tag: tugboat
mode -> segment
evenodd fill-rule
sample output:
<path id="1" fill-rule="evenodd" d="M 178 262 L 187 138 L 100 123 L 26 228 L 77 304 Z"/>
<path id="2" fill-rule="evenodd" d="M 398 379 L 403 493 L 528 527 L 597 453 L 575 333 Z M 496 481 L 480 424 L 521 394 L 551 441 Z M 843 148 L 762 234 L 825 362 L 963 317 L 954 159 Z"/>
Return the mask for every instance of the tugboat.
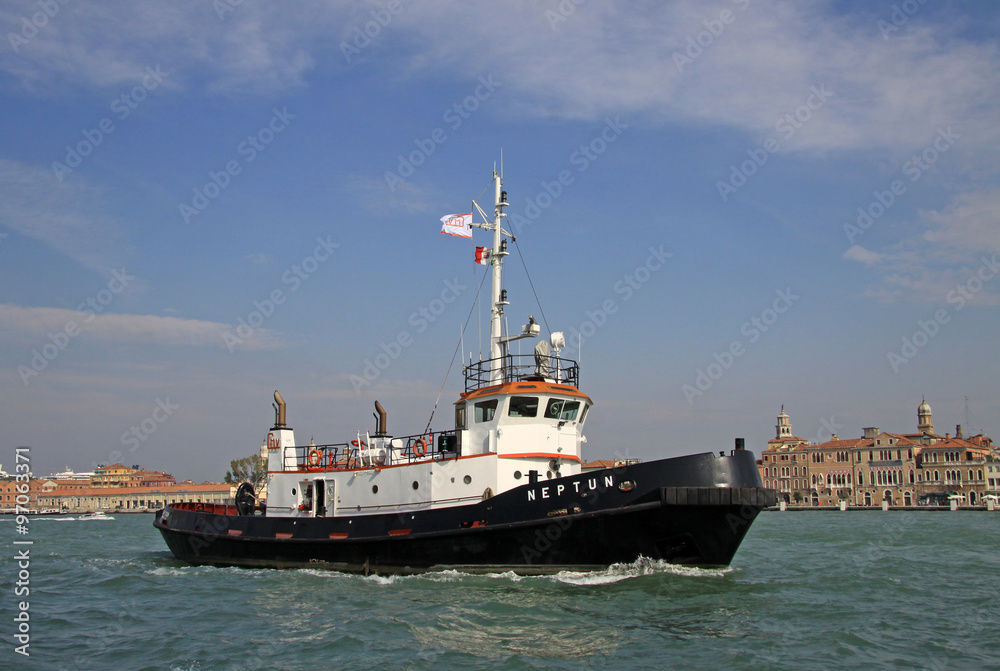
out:
<path id="1" fill-rule="evenodd" d="M 520 333 L 503 334 L 505 306 L 510 305 L 500 280 L 510 234 L 501 227 L 508 204 L 501 177 L 493 170 L 494 214 L 491 220 L 473 200 L 484 222 L 470 225 L 493 233 L 488 262 L 492 264 L 490 357 L 464 367 L 465 390 L 454 404 L 454 428 L 399 437 L 389 434 L 386 411 L 375 401 L 378 418 L 374 433 L 354 431 L 352 441 L 333 444 L 297 444 L 282 395 L 274 391 L 274 423 L 267 435 L 267 502 L 259 502 L 250 483 L 240 484 L 233 505 L 188 502 L 171 504 L 156 513 L 154 524 L 176 558 L 193 564 L 274 568 L 311 567 L 366 574 L 405 574 L 444 570 L 479 573 L 510 571 L 523 575 L 597 570 L 646 558 L 684 565 L 728 566 L 759 511 L 776 503 L 775 491 L 763 488 L 754 456 L 738 437 L 730 454 L 711 452 L 583 471 L 584 428 L 594 401 L 579 388 L 579 364 L 560 355 L 566 339 L 558 331 L 538 343 L 532 355 L 511 354 L 510 342 L 539 336 L 540 326 L 531 317 Z"/>

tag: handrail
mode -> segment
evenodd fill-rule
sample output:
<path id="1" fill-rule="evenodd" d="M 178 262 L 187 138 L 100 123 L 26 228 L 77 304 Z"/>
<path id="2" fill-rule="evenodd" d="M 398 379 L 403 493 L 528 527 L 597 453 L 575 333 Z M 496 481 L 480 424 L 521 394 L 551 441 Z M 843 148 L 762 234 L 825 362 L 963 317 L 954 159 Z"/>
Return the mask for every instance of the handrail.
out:
<path id="1" fill-rule="evenodd" d="M 546 372 L 552 377 L 543 377 L 540 373 L 540 367 L 534 354 L 524 355 L 510 355 L 476 362 L 464 367 L 466 393 L 497 384 L 493 371 L 495 362 L 499 364 L 501 383 L 524 381 L 549 381 L 559 384 L 565 384 L 579 388 L 579 364 L 574 360 L 557 357 L 549 357 Z"/>
<path id="2" fill-rule="evenodd" d="M 430 460 L 455 453 L 447 450 L 438 450 L 434 432 L 397 437 L 386 436 L 374 439 L 383 442 L 382 446 L 374 447 L 359 438 L 349 443 L 295 446 L 290 453 L 286 453 L 282 465 L 284 471 L 320 472 L 373 468 Z M 314 450 L 319 454 L 318 464 L 310 464 L 310 456 Z M 455 436 L 456 430 L 437 432 L 437 436 Z M 420 448 L 424 454 L 418 454 L 418 441 L 424 441 Z M 396 441 L 402 441 L 402 447 L 392 447 Z M 366 435 L 370 443 L 376 442 Z M 386 452 L 392 454 L 382 454 L 382 449 Z"/>

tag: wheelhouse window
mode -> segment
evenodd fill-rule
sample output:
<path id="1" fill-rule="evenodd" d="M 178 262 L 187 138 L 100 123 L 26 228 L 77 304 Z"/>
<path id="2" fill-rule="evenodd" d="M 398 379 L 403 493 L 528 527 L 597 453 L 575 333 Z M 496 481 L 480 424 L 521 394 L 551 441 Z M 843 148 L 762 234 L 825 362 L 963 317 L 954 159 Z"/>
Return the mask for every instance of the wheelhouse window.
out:
<path id="1" fill-rule="evenodd" d="M 537 417 L 539 401 L 538 397 L 528 396 L 512 396 L 510 400 L 508 412 L 508 416 L 513 417 Z"/>
<path id="2" fill-rule="evenodd" d="M 587 416 L 590 406 L 587 404 L 585 404 L 582 412 L 580 416 L 580 424 L 583 424 Z"/>
<path id="3" fill-rule="evenodd" d="M 551 419 L 558 419 L 566 421 L 574 421 L 579 411 L 580 401 L 572 401 L 564 399 L 553 398 L 549 400 L 543 417 Z"/>
<path id="4" fill-rule="evenodd" d="M 455 414 L 455 426 L 457 430 L 466 429 L 466 405 L 464 403 L 456 405 Z"/>
<path id="5" fill-rule="evenodd" d="M 580 403 L 577 401 L 567 401 L 564 405 L 562 410 L 561 419 L 570 421 L 574 421 L 576 419 L 579 409 Z"/>
<path id="6" fill-rule="evenodd" d="M 562 399 L 554 398 L 548 401 L 544 415 L 544 418 L 551 419 L 559 419 L 561 414 L 563 405 L 566 402 Z"/>
<path id="7" fill-rule="evenodd" d="M 498 403 L 498 399 L 492 399 L 490 400 L 482 401 L 475 404 L 475 422 L 479 423 L 491 421 L 494 417 Z"/>

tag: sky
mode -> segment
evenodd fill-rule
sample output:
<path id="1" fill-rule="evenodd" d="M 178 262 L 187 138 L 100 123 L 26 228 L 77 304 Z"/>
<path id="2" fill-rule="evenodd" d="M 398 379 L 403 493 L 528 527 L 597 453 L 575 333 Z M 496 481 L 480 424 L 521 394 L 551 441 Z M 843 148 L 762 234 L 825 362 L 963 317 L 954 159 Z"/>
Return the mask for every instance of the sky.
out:
<path id="1" fill-rule="evenodd" d="M 982 0 L 621 2 L 570 0 L 315 3 L 8 0 L 0 8 L 0 379 L 1 465 L 12 472 L 16 447 L 25 446 L 35 475 L 118 462 L 173 473 L 178 480 L 221 480 L 230 462 L 257 450 L 273 421 L 272 393 L 281 390 L 299 444 L 343 442 L 374 428 L 373 401 L 383 403 L 392 435 L 414 434 L 450 428 L 463 374 L 452 354 L 479 358 L 489 309 L 477 292 L 486 267 L 474 264 L 474 246 L 492 244 L 481 230 L 472 241 L 440 234 L 440 216 L 492 205 L 491 173 L 501 160 L 513 243 L 505 267 L 508 328 L 518 331 L 530 315 L 571 342 L 561 355 L 581 361 L 580 385 L 596 402 L 586 426 L 586 458 L 655 458 L 730 449 L 736 436 L 760 453 L 784 405 L 795 434 L 812 441 L 861 436 L 863 427 L 915 432 L 917 406 L 926 396 L 938 431 L 1000 436 L 997 344 L 1000 331 L 1000 161 L 1000 5 Z"/>

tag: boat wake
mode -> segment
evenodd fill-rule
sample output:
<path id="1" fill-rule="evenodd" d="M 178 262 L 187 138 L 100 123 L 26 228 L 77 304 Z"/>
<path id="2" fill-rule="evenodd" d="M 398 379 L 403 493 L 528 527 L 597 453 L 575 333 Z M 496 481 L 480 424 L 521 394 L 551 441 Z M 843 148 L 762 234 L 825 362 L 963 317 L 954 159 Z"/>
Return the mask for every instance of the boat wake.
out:
<path id="1" fill-rule="evenodd" d="M 615 564 L 605 569 L 585 572 L 563 571 L 549 575 L 527 576 L 519 575 L 511 571 L 492 573 L 467 573 L 456 570 L 447 570 L 414 575 L 372 575 L 364 577 L 363 580 L 382 585 L 392 585 L 402 581 L 428 581 L 446 583 L 485 578 L 496 580 L 505 580 L 515 583 L 527 582 L 529 584 L 540 581 L 581 586 L 612 584 L 639 577 L 657 575 L 671 575 L 695 578 L 721 578 L 735 571 L 732 567 L 718 568 L 703 568 L 673 564 L 660 560 L 641 557 L 634 562 L 623 564 Z M 305 569 L 316 574 L 330 573 Z"/>
<path id="2" fill-rule="evenodd" d="M 562 572 L 542 578 L 573 585 L 594 585 L 611 584 L 638 577 L 654 575 L 673 575 L 700 578 L 720 578 L 734 571 L 731 567 L 721 568 L 702 568 L 673 564 L 658 560 L 641 557 L 634 562 L 623 564 L 615 564 L 603 570 L 584 573 L 568 572 Z"/>

